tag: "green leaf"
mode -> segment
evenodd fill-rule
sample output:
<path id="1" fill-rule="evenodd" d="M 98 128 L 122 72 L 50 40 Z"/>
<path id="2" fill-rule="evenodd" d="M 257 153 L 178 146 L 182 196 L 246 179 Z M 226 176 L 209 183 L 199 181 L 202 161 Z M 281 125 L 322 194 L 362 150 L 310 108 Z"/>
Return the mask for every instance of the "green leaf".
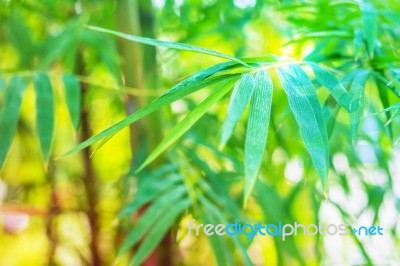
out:
<path id="1" fill-rule="evenodd" d="M 64 74 L 62 78 L 63 80 L 65 92 L 66 101 L 71 120 L 75 130 L 77 130 L 79 125 L 80 120 L 81 102 L 81 91 L 80 84 L 76 76 L 72 74 Z"/>
<path id="2" fill-rule="evenodd" d="M 379 96 L 381 100 L 382 104 L 385 109 L 389 107 L 390 106 L 388 92 L 387 87 L 382 84 L 383 83 L 378 80 L 376 80 L 376 84 L 378 88 Z M 392 125 L 390 122 L 388 125 L 388 132 L 390 139 L 393 139 L 392 126 Z M 391 115 L 390 110 L 389 112 L 385 112 L 385 114 L 387 121 L 390 121 Z"/>
<path id="3" fill-rule="evenodd" d="M 182 86 L 183 81 L 170 90 L 172 90 L 176 87 L 179 87 L 179 90 L 175 90 L 162 96 L 158 98 L 150 104 L 135 112 L 131 114 L 127 117 L 110 127 L 104 130 L 98 134 L 79 144 L 75 147 L 62 156 L 63 157 L 77 152 L 106 137 L 114 134 L 118 132 L 127 126 L 164 106 L 182 98 L 187 95 L 197 91 L 210 85 L 215 84 L 224 80 L 230 80 L 240 75 L 238 74 L 227 74 L 208 78 L 197 82 L 190 83 L 186 83 Z"/>
<path id="4" fill-rule="evenodd" d="M 209 211 L 210 215 L 212 215 L 221 223 L 225 224 L 229 224 L 230 223 L 223 214 L 223 210 L 220 209 L 216 207 L 217 205 L 210 202 L 207 198 L 202 195 L 199 195 L 199 199 L 204 206 L 208 213 Z M 243 260 L 243 265 L 253 265 L 253 264 L 247 253 L 247 249 L 246 248 L 241 241 L 239 236 L 235 235 L 230 238 L 233 242 L 235 246 L 236 249 L 241 253 Z M 241 217 L 233 217 L 237 219 Z"/>
<path id="5" fill-rule="evenodd" d="M 270 119 L 272 99 L 273 87 L 272 81 L 267 71 L 259 71 L 255 79 L 255 86 L 253 95 L 251 99 L 249 113 L 245 145 L 245 193 L 244 199 L 245 205 L 250 196 L 256 181 L 262 161 L 267 141 L 269 121 Z"/>
<path id="6" fill-rule="evenodd" d="M 375 44 L 377 36 L 377 23 L 374 6 L 371 3 L 367 3 L 363 2 L 361 6 L 362 6 L 363 29 L 363 30 L 369 56 L 372 58 L 374 54 Z"/>
<path id="7" fill-rule="evenodd" d="M 180 137 L 196 123 L 207 111 L 211 106 L 217 102 L 226 94 L 231 90 L 232 81 L 228 81 L 218 88 L 209 96 L 201 103 L 190 113 L 176 126 L 170 132 L 163 140 L 152 152 L 146 159 L 136 172 L 140 171 L 149 164 L 153 161 L 163 152 L 168 148 Z"/>
<path id="8" fill-rule="evenodd" d="M 43 74 L 37 74 L 34 78 L 34 85 L 36 92 L 36 126 L 39 138 L 42 153 L 45 163 L 47 163 L 49 158 L 54 134 L 54 99 L 52 87 L 50 80 L 47 75 Z"/>
<path id="9" fill-rule="evenodd" d="M 19 55 L 20 62 L 19 62 L 22 67 L 26 68 L 31 66 L 33 57 L 35 53 L 36 49 L 31 37 L 31 30 L 27 26 L 24 19 L 17 13 L 13 12 L 8 21 L 7 26 L 9 40 L 12 44 L 13 48 L 15 48 Z"/>
<path id="10" fill-rule="evenodd" d="M 0 170 L 3 165 L 17 128 L 20 107 L 25 86 L 24 82 L 22 78 L 18 76 L 13 76 L 10 81 L 8 86 L 6 89 L 4 99 L 0 113 Z"/>
<path id="11" fill-rule="evenodd" d="M 382 110 L 383 111 L 377 112 L 379 113 L 384 112 L 388 112 L 394 110 L 400 109 L 400 103 L 398 103 L 396 104 L 391 106 Z"/>
<path id="12" fill-rule="evenodd" d="M 132 263 L 134 266 L 139 265 L 147 258 L 162 239 L 168 230 L 174 223 L 180 214 L 181 215 L 185 209 L 189 207 L 191 203 L 189 199 L 185 199 L 175 203 L 170 209 L 165 210 L 165 215 L 160 218 L 146 237 L 133 258 Z"/>
<path id="13" fill-rule="evenodd" d="M 232 63 L 230 62 L 225 62 L 217 64 L 216 64 L 206 69 L 199 71 L 195 73 L 172 88 L 163 94 L 162 96 L 173 93 L 179 90 L 183 87 L 202 81 L 212 75 L 232 65 Z"/>
<path id="14" fill-rule="evenodd" d="M 1 96 L 1 95 L 3 91 L 3 90 L 5 87 L 6 83 L 4 79 L 0 77 L 0 98 Z"/>
<path id="15" fill-rule="evenodd" d="M 227 244 L 224 238 L 220 236 L 216 235 L 212 235 L 207 237 L 211 245 L 217 264 L 217 265 L 221 266 L 228 265 L 232 265 L 233 262 L 231 256 L 227 254 L 229 250 L 226 248 Z M 220 222 L 213 219 L 209 212 L 204 212 L 200 217 L 202 221 L 205 224 L 217 224 Z M 228 259 L 232 260 L 229 264 L 227 259 Z"/>
<path id="16" fill-rule="evenodd" d="M 167 212 L 171 210 L 176 208 L 176 204 L 186 199 L 182 199 L 186 192 L 185 187 L 181 186 L 173 189 L 162 195 L 158 198 L 156 202 L 151 205 L 146 210 L 140 217 L 138 221 L 133 228 L 121 246 L 117 256 L 119 256 L 123 254 L 139 241 L 146 233 L 153 226 L 158 223 L 160 218 Z"/>
<path id="17" fill-rule="evenodd" d="M 354 33 L 353 48 L 354 46 L 354 54 L 355 60 L 360 60 L 363 53 L 365 47 L 364 42 L 364 34 L 363 30 L 357 29 L 356 29 Z"/>
<path id="18" fill-rule="evenodd" d="M 130 215 L 136 211 L 145 204 L 151 201 L 162 193 L 166 190 L 172 187 L 176 186 L 179 181 L 182 181 L 182 179 L 179 175 L 175 174 L 170 177 L 164 178 L 160 180 L 156 180 L 156 182 L 152 182 L 144 186 L 139 186 L 138 192 L 135 196 L 135 200 L 124 207 L 119 214 L 120 218 L 122 216 Z"/>
<path id="19" fill-rule="evenodd" d="M 49 37 L 43 44 L 40 51 L 42 57 L 39 61 L 39 68 L 44 69 L 56 61 L 68 55 L 69 52 L 74 50 L 81 39 L 81 35 L 84 28 L 83 26 L 86 22 L 88 16 L 81 15 L 83 16 L 77 16 L 77 19 L 73 19 L 69 21 L 65 27 L 58 35 Z"/>
<path id="20" fill-rule="evenodd" d="M 357 135 L 359 124 L 362 118 L 364 106 L 364 98 L 365 84 L 367 80 L 369 74 L 369 70 L 362 69 L 355 71 L 351 84 L 350 91 L 352 95 L 350 106 L 350 120 L 352 132 L 352 139 L 353 145 L 357 139 Z"/>
<path id="21" fill-rule="evenodd" d="M 324 191 L 327 192 L 327 180 L 329 165 L 329 150 L 327 130 L 321 107 L 313 85 L 302 69 L 296 65 L 292 64 L 287 67 L 281 67 L 277 68 L 278 76 L 287 95 L 290 107 L 299 126 L 302 138 L 307 149 L 311 157 L 313 164 L 316 169 L 321 181 Z"/>
<path id="22" fill-rule="evenodd" d="M 350 96 L 346 90 L 343 85 L 332 73 L 325 69 L 314 63 L 309 63 L 314 73 L 316 79 L 318 83 L 327 88 L 335 99 L 339 104 L 339 105 L 349 111 Z"/>
<path id="23" fill-rule="evenodd" d="M 211 50 L 182 43 L 170 42 L 154 39 L 138 36 L 123 33 L 94 26 L 89 26 L 88 24 L 87 28 L 95 31 L 107 33 L 126 39 L 132 41 L 149 45 L 169 48 L 188 51 L 205 54 L 218 57 L 223 58 L 234 61 L 248 67 L 251 67 L 244 62 L 234 57 L 227 55 L 223 53 Z"/>
<path id="24" fill-rule="evenodd" d="M 220 147 L 224 147 L 228 140 L 229 140 L 240 117 L 244 111 L 247 105 L 250 100 L 254 90 L 254 84 L 255 86 L 254 78 L 252 74 L 245 74 L 236 84 L 233 91 L 231 96 L 226 119 L 223 125 L 220 144 Z"/>

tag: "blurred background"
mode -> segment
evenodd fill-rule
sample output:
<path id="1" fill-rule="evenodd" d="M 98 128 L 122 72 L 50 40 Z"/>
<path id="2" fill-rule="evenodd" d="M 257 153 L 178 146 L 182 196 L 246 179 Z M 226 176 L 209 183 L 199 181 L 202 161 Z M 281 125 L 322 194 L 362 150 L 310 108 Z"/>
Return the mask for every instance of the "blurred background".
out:
<path id="1" fill-rule="evenodd" d="M 179 0 L 58 1 L 42 0 L 0 0 L 0 118 L 1 158 L 0 189 L 0 265 L 128 265 L 134 255 L 146 265 L 400 265 L 400 148 L 400 118 L 395 111 L 376 114 L 380 110 L 399 102 L 398 86 L 400 71 L 400 3 L 394 0 L 376 1 L 339 1 Z M 258 183 L 247 207 L 243 209 L 243 146 L 247 119 L 242 119 L 225 149 L 217 150 L 222 122 L 226 115 L 228 98 L 217 104 L 170 149 L 141 173 L 135 174 L 137 167 L 172 128 L 207 95 L 204 91 L 188 96 L 124 129 L 115 136 L 79 153 L 59 158 L 79 143 L 144 106 L 189 75 L 224 60 L 199 54 L 146 46 L 87 29 L 84 25 L 93 25 L 131 34 L 201 46 L 241 58 L 275 55 L 301 60 L 309 60 L 328 67 L 341 77 L 363 66 L 382 75 L 390 89 L 372 78 L 365 85 L 366 103 L 357 141 L 353 144 L 346 114 L 339 110 L 330 128 L 331 163 L 328 199 L 324 197 L 319 180 L 313 169 L 283 91 L 277 86 L 274 92 L 268 142 Z M 271 223 L 345 223 L 355 226 L 381 225 L 384 229 L 384 236 L 296 236 L 282 242 L 279 238 L 257 236 L 252 240 L 187 236 L 187 223 L 192 219 L 208 223 L 232 223 L 236 221 Z M 40 101 L 33 83 L 41 78 L 50 81 L 47 101 Z M 24 91 L 14 97 L 10 91 L 18 89 L 19 81 Z M 160 237 L 155 237 L 146 225 L 159 229 Z M 166 213 L 177 209 L 177 216 L 169 221 Z M 319 99 L 329 101 L 326 92 L 318 90 Z M 14 99 L 15 107 L 5 110 L 5 103 Z M 47 122 L 39 114 L 43 103 L 49 111 L 42 112 Z M 193 202 L 185 205 L 187 197 Z M 158 215 L 155 209 L 166 212 Z"/>

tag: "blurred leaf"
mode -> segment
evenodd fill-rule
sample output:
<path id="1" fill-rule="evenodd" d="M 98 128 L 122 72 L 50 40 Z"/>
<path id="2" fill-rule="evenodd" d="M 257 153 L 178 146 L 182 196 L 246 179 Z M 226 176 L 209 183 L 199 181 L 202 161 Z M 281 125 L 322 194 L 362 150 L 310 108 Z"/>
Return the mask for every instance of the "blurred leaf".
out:
<path id="1" fill-rule="evenodd" d="M 250 100 L 254 90 L 254 78 L 252 74 L 244 74 L 241 78 L 236 84 L 232 93 L 227 113 L 227 116 L 223 125 L 220 144 L 220 147 L 224 147 L 227 142 L 231 136 L 238 121 L 240 117 L 244 111 L 247 105 Z"/>
<path id="2" fill-rule="evenodd" d="M 36 125 L 43 157 L 45 163 L 47 163 L 49 158 L 53 139 L 54 133 L 54 99 L 52 87 L 50 80 L 47 75 L 43 74 L 36 74 L 34 80 L 34 84 L 36 92 Z"/>
<path id="3" fill-rule="evenodd" d="M 362 2 L 361 6 L 362 10 L 363 24 L 363 30 L 365 39 L 367 46 L 369 56 L 372 58 L 374 54 L 375 45 L 377 37 L 377 22 L 376 18 L 375 13 L 376 12 L 374 7 L 371 3 L 363 2 Z"/>
<path id="4" fill-rule="evenodd" d="M 214 90 L 214 92 L 209 96 L 201 103 L 181 121 L 178 125 L 174 127 L 171 131 L 163 140 L 151 153 L 142 164 L 138 169 L 137 172 L 141 171 L 145 167 L 153 161 L 163 152 L 168 148 L 180 137 L 196 123 L 208 110 L 211 106 L 217 102 L 226 94 L 231 90 L 232 81 L 228 81 L 221 86 Z"/>
<path id="5" fill-rule="evenodd" d="M 97 31 L 111 34 L 128 40 L 145 44 L 149 45 L 169 48 L 188 51 L 210 55 L 223 58 L 234 61 L 248 67 L 251 67 L 244 62 L 234 57 L 215 51 L 207 49 L 186 44 L 182 43 L 170 42 L 138 36 L 123 33 L 94 26 L 89 26 L 88 24 L 87 28 L 93 30 Z"/>
<path id="6" fill-rule="evenodd" d="M 171 187 L 176 186 L 178 182 L 182 181 L 182 179 L 178 174 L 174 174 L 169 177 L 164 178 L 160 180 L 157 180 L 145 185 L 139 185 L 138 192 L 135 196 L 135 199 L 130 203 L 125 206 L 121 211 L 119 217 L 129 215 L 137 211 L 141 207 L 152 200 Z M 151 174 L 148 178 L 154 178 Z"/>
<path id="7" fill-rule="evenodd" d="M 388 91 L 387 87 L 382 84 L 379 80 L 376 80 L 376 84 L 378 88 L 379 95 L 382 105 L 384 109 L 388 108 L 390 105 L 389 100 Z M 392 128 L 392 126 L 390 122 L 388 125 L 388 133 L 390 138 L 393 139 Z M 385 114 L 387 121 L 390 121 L 391 115 L 390 110 L 389 112 L 385 112 Z"/>
<path id="8" fill-rule="evenodd" d="M 86 17 L 81 16 L 77 19 L 73 20 L 68 23 L 65 27 L 58 35 L 52 36 L 43 43 L 41 50 L 42 58 L 39 63 L 39 68 L 45 68 L 63 57 L 69 53 L 67 52 L 75 50 L 77 45 L 80 40 L 80 36 L 84 25 L 86 21 Z"/>
<path id="9" fill-rule="evenodd" d="M 400 109 L 400 103 L 396 103 L 398 104 L 395 104 L 389 107 L 384 109 L 385 110 L 383 110 L 378 113 L 385 112 L 386 112 L 394 110 Z"/>
<path id="10" fill-rule="evenodd" d="M 77 130 L 79 126 L 80 119 L 81 103 L 81 90 L 79 81 L 75 75 L 71 74 L 64 74 L 62 78 L 63 80 L 65 92 L 65 96 L 68 109 L 74 129 Z"/>
<path id="11" fill-rule="evenodd" d="M 177 202 L 170 208 L 165 210 L 165 215 L 160 218 L 146 237 L 135 254 L 132 261 L 132 265 L 139 265 L 147 258 L 162 239 L 171 226 L 172 226 L 180 214 L 181 215 L 184 211 L 184 210 L 190 206 L 190 199 L 184 199 L 178 202 Z"/>
<path id="12" fill-rule="evenodd" d="M 181 85 L 183 81 L 177 85 L 180 89 L 166 94 L 158 98 L 150 104 L 135 112 L 131 114 L 127 117 L 110 127 L 104 130 L 98 134 L 79 144 L 62 156 L 67 156 L 77 152 L 106 137 L 114 134 L 118 132 L 130 124 L 142 118 L 158 109 L 163 106 L 173 102 L 185 96 L 208 86 L 219 82 L 225 80 L 231 80 L 240 74 L 227 74 L 206 79 L 199 82 L 195 82 Z M 173 90 L 174 88 L 170 89 Z"/>
<path id="13" fill-rule="evenodd" d="M 9 84 L 6 89 L 4 99 L 0 113 L 0 170 L 3 165 L 17 128 L 20 107 L 25 86 L 24 82 L 22 78 L 18 76 L 13 76 L 9 82 Z"/>
<path id="14" fill-rule="evenodd" d="M 210 243 L 218 266 L 229 265 L 233 265 L 232 257 L 231 254 L 228 254 L 229 249 L 225 248 L 226 246 L 227 248 L 227 244 L 224 238 L 220 236 L 216 235 L 212 235 L 207 237 Z M 209 212 L 205 211 L 201 213 L 200 217 L 202 221 L 206 224 L 219 224 L 219 220 L 218 222 L 211 214 L 211 212 Z M 229 263 L 228 261 L 229 258 Z"/>
<path id="15" fill-rule="evenodd" d="M 318 83 L 327 88 L 335 99 L 340 105 L 342 107 L 349 111 L 349 103 L 350 99 L 349 95 L 344 87 L 336 77 L 330 72 L 321 67 L 317 64 L 313 63 L 309 63 L 309 64 L 313 70 L 316 79 Z"/>
<path id="16" fill-rule="evenodd" d="M 268 72 L 264 71 L 259 71 L 255 79 L 254 93 L 251 99 L 249 113 L 245 145 L 245 172 L 244 203 L 246 204 L 250 196 L 256 181 L 262 161 L 265 150 L 265 146 L 267 142 L 268 130 L 269 122 L 271 113 L 271 109 L 273 89 L 273 84 Z"/>
<path id="17" fill-rule="evenodd" d="M 184 186 L 180 186 L 175 188 L 160 196 L 154 203 L 149 206 L 146 210 L 139 218 L 138 222 L 134 226 L 119 249 L 118 256 L 120 256 L 130 249 L 134 245 L 153 227 L 160 222 L 161 217 L 171 210 L 175 209 L 177 203 L 186 200 L 184 197 L 186 190 Z"/>
<path id="18" fill-rule="evenodd" d="M 200 194 L 199 198 L 201 202 L 204 206 L 207 211 L 211 215 L 212 215 L 221 223 L 226 225 L 230 223 L 223 214 L 223 210 L 217 208 L 217 206 L 209 201 L 208 199 L 201 195 Z M 243 263 L 241 264 L 248 265 L 253 265 L 250 258 L 247 253 L 247 249 L 241 241 L 238 235 L 236 235 L 231 237 L 237 251 L 238 250 L 241 254 L 243 259 Z M 237 219 L 241 217 L 233 217 Z"/>
<path id="19" fill-rule="evenodd" d="M 353 45 L 354 49 L 354 56 L 356 60 L 361 58 L 363 51 L 364 46 L 365 48 L 364 41 L 364 33 L 362 30 L 356 29 L 354 35 Z"/>
<path id="20" fill-rule="evenodd" d="M 262 181 L 258 181 L 255 187 L 255 198 L 260 206 L 264 214 L 264 218 L 267 224 L 291 223 L 295 220 L 290 213 L 291 205 L 284 206 L 287 204 L 291 203 L 286 201 L 278 194 L 277 190 L 271 187 Z M 283 242 L 280 237 L 274 237 L 273 239 L 277 247 L 278 251 L 283 252 L 289 253 L 292 257 L 297 259 L 300 263 L 300 265 L 306 265 L 305 263 L 298 245 L 297 246 L 293 238 L 288 238 Z"/>
<path id="21" fill-rule="evenodd" d="M 27 68 L 31 67 L 32 63 L 33 57 L 36 51 L 36 48 L 32 41 L 31 36 L 31 30 L 27 26 L 24 19 L 16 12 L 12 12 L 12 14 L 9 19 L 7 25 L 9 39 L 17 51 L 20 57 L 20 64 L 23 68 Z"/>
<path id="22" fill-rule="evenodd" d="M 314 88 L 311 82 L 307 76 L 299 66 L 292 64 L 285 68 L 281 67 L 277 68 L 278 76 L 287 95 L 290 107 L 297 122 L 300 129 L 301 135 L 305 145 L 311 157 L 313 164 L 316 169 L 321 180 L 322 185 L 325 192 L 327 191 L 327 180 L 329 165 L 329 151 L 327 131 L 321 107 Z"/>
<path id="23" fill-rule="evenodd" d="M 357 138 L 357 135 L 359 124 L 362 118 L 364 106 L 365 83 L 366 83 L 369 74 L 369 70 L 360 69 L 355 71 L 353 79 L 352 79 L 350 91 L 352 95 L 350 106 L 350 120 L 352 132 L 352 140 L 354 145 Z"/>

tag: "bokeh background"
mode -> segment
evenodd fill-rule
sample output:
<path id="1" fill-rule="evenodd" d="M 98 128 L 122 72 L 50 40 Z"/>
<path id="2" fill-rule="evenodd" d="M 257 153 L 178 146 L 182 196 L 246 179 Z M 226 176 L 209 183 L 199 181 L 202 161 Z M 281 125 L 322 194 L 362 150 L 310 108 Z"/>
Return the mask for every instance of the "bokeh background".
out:
<path id="1" fill-rule="evenodd" d="M 186 208 L 171 225 L 155 251 L 145 261 L 145 265 L 243 265 L 250 260 L 257 265 L 400 265 L 400 153 L 399 146 L 400 118 L 396 112 L 376 114 L 382 109 L 398 102 L 400 22 L 400 3 L 394 0 L 378 1 L 317 1 L 201 0 L 105 1 L 0 0 L 0 109 L 4 106 L 5 96 L 11 80 L 17 76 L 23 79 L 26 85 L 13 138 L 0 174 L 0 265 L 128 265 L 140 245 L 129 246 L 124 254 L 117 256 L 119 250 L 129 237 L 139 233 L 133 229 L 152 202 L 160 202 L 160 209 L 173 210 L 166 196 L 157 201 L 154 192 L 172 195 L 184 187 L 187 194 L 198 203 Z M 258 60 L 267 60 L 270 54 L 297 60 L 308 60 L 327 66 L 341 77 L 358 67 L 364 67 L 380 73 L 387 78 L 384 88 L 386 94 L 379 93 L 374 78 L 365 84 L 366 102 L 357 141 L 352 143 L 347 114 L 341 110 L 334 119 L 334 128 L 330 131 L 331 163 L 328 198 L 324 197 L 318 177 L 313 169 L 283 91 L 276 82 L 267 148 L 255 193 L 246 208 L 242 208 L 243 190 L 243 145 L 247 119 L 242 119 L 225 149 L 218 150 L 219 135 L 229 101 L 225 99 L 216 105 L 170 149 L 148 168 L 136 175 L 135 170 L 150 152 L 177 123 L 204 98 L 207 92 L 201 91 L 178 101 L 126 128 L 106 142 L 69 156 L 60 157 L 77 144 L 149 103 L 190 74 L 224 60 L 206 55 L 146 46 L 87 29 L 84 25 L 94 25 L 136 35 L 191 44 L 223 52 L 241 58 L 254 57 Z M 187 236 L 187 222 L 194 218 L 199 222 L 248 221 L 267 223 L 345 223 L 356 226 L 384 226 L 384 236 L 297 236 L 284 241 L 271 237 L 257 237 L 252 241 Z M 54 96 L 54 133 L 49 159 L 42 155 L 37 126 L 34 78 L 39 73 L 49 76 Z M 145 207 L 138 208 L 134 202 L 139 197 L 152 198 Z M 328 99 L 326 91 L 318 90 L 321 103 Z M 371 29 L 376 31 L 373 39 L 364 40 Z M 0 128 L 0 138 L 4 138 L 7 124 Z M 375 43 L 372 56 L 367 45 Z"/>

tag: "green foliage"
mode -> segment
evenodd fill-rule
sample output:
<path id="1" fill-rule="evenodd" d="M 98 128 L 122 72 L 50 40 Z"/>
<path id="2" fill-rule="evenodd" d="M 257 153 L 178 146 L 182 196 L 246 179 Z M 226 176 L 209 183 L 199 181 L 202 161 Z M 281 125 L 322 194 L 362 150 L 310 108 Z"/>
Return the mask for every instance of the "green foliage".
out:
<path id="1" fill-rule="evenodd" d="M 256 74 L 254 92 L 252 96 L 250 104 L 248 121 L 246 134 L 245 147 L 245 185 L 244 189 L 245 197 L 245 202 L 247 201 L 256 182 L 261 165 L 267 141 L 269 122 L 271 113 L 271 109 L 273 89 L 273 83 L 267 71 L 261 71 Z"/>
<path id="2" fill-rule="evenodd" d="M 399 141 L 400 58 L 397 50 L 400 7 L 396 1 L 267 1 L 242 6 L 236 1 L 167 1 L 162 8 L 153 9 L 139 1 L 128 1 L 132 10 L 137 6 L 140 14 L 121 22 L 114 3 L 99 1 L 92 3 L 69 1 L 62 4 L 49 1 L 8 1 L 0 12 L 0 45 L 5 51 L 0 67 L 0 165 L 4 177 L 28 174 L 36 177 L 41 170 L 30 171 L 34 157 L 27 159 L 22 149 L 32 149 L 30 111 L 35 109 L 37 133 L 43 160 L 46 165 L 59 151 L 70 150 L 49 166 L 58 165 L 48 173 L 51 190 L 50 211 L 56 210 L 61 217 L 68 208 L 86 209 L 85 199 L 100 213 L 108 203 L 119 210 L 118 233 L 126 234 L 118 252 L 118 259 L 127 258 L 132 265 L 142 264 L 167 235 L 173 235 L 185 254 L 196 254 L 181 242 L 186 236 L 186 219 L 198 219 L 203 223 L 262 222 L 271 223 L 300 221 L 318 223 L 323 204 L 330 204 L 345 222 L 351 224 L 365 212 L 353 213 L 347 204 L 353 193 L 362 193 L 368 200 L 364 209 L 374 214 L 373 222 L 377 223 L 387 200 L 399 201 L 391 168 L 395 148 Z M 279 239 L 244 241 L 241 237 L 207 237 L 217 265 L 248 265 L 266 263 L 281 265 L 325 263 L 324 237 Z M 69 183 L 83 199 L 52 208 L 69 195 L 58 197 L 64 183 Z M 353 235 L 361 260 L 351 264 L 376 263 L 363 242 Z M 74 155 L 98 142 L 95 157 L 79 161 Z M 294 181 L 287 176 L 291 165 L 299 160 L 302 182 Z M 27 202 L 36 196 L 31 190 L 37 183 L 29 181 L 19 197 Z M 154 14 L 157 18 L 157 38 L 149 38 L 147 22 Z M 134 158 L 116 175 L 112 165 L 131 153 Z M 69 116 L 73 131 L 82 142 L 74 144 L 63 121 Z M 371 148 L 374 166 L 365 165 L 363 145 Z M 19 136 L 10 164 L 4 163 L 15 136 Z M 383 182 L 363 176 L 375 170 L 386 178 Z M 132 51 L 123 52 L 121 39 L 131 41 Z M 33 85 L 36 102 L 31 106 L 28 88 Z M 336 159 L 344 156 L 347 167 L 339 167 Z M 388 234 L 398 241 L 395 224 Z M 162 48 L 151 53 L 142 44 Z M 57 98 L 59 85 L 63 90 L 63 101 Z M 346 202 L 340 204 L 334 200 L 342 194 Z M 86 211 L 89 224 L 93 226 L 92 213 Z M 128 63 L 130 74 L 120 71 Z M 112 220 L 107 208 L 104 220 Z M 161 69 L 158 77 L 156 66 L 155 58 Z M 116 27 L 115 20 L 119 21 L 117 30 L 105 29 Z M 100 197 L 91 202 L 90 194 Z M 130 139 L 124 130 L 130 127 Z M 129 164 L 130 172 L 122 175 Z M 268 258 L 257 254 L 260 249 Z M 127 83 L 134 76 L 136 83 Z M 204 47 L 219 47 L 215 51 Z M 190 52 L 177 54 L 174 50 Z M 89 182 L 89 175 L 97 176 Z M 219 136 L 221 149 L 217 148 Z"/>
<path id="3" fill-rule="evenodd" d="M 68 109 L 73 126 L 77 131 L 79 124 L 80 120 L 81 98 L 81 90 L 79 82 L 75 76 L 71 74 L 64 74 L 62 78 L 63 80 L 65 92 L 65 96 Z"/>
<path id="4" fill-rule="evenodd" d="M 48 162 L 50 156 L 50 152 L 53 140 L 54 134 L 54 99 L 52 86 L 48 77 L 44 74 L 37 74 L 34 79 L 34 83 L 36 92 L 36 108 L 37 112 L 36 117 L 36 125 L 43 157 L 44 161 Z"/>
<path id="5" fill-rule="evenodd" d="M 2 168 L 13 139 L 14 135 L 16 132 L 18 119 L 19 117 L 19 112 L 25 86 L 23 78 L 16 76 L 10 80 L 5 92 L 3 103 L 0 114 L 0 126 L 1 130 L 0 147 L 0 168 Z"/>

